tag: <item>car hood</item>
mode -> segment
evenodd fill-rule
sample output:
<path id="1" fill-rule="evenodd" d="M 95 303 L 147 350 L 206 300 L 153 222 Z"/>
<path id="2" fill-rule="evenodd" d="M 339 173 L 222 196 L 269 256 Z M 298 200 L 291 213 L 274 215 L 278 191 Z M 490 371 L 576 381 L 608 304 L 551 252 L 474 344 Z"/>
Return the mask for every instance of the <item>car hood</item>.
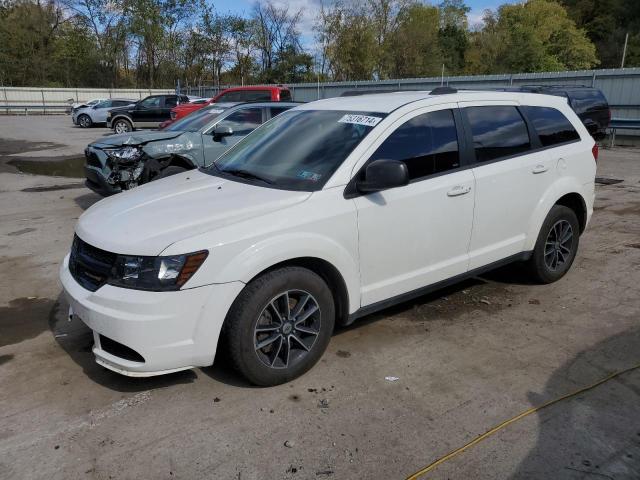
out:
<path id="1" fill-rule="evenodd" d="M 90 144 L 91 147 L 102 149 L 103 148 L 112 148 L 116 146 L 139 145 L 154 141 L 173 139 L 185 133 L 181 131 L 142 131 L 140 132 L 136 132 L 113 135 L 98 140 Z"/>
<path id="2" fill-rule="evenodd" d="M 76 232 L 82 240 L 103 250 L 123 254 L 156 256 L 175 242 L 288 207 L 306 200 L 312 193 L 268 188 L 225 179 L 194 170 L 156 181 L 102 200 L 87 210 L 78 220 Z"/>

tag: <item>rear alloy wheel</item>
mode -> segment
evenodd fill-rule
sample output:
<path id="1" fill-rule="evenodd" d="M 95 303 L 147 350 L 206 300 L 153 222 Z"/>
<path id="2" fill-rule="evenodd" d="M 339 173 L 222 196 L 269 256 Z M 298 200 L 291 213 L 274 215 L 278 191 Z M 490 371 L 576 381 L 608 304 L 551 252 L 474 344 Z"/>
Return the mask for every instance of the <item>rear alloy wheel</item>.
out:
<path id="1" fill-rule="evenodd" d="M 309 370 L 319 359 L 328 345 L 335 321 L 335 310 L 332 293 L 323 279 L 310 270 L 300 267 L 285 267 L 267 273 L 250 282 L 244 289 L 233 304 L 225 321 L 224 333 L 227 348 L 234 366 L 253 384 L 264 386 L 276 385 L 292 380 Z"/>
<path id="2" fill-rule="evenodd" d="M 78 117 L 78 125 L 82 127 L 83 128 L 88 128 L 92 126 L 92 122 L 91 118 L 87 115 L 83 114 Z"/>
<path id="3" fill-rule="evenodd" d="M 543 223 L 531 258 L 528 262 L 529 269 L 533 278 L 537 281 L 543 283 L 552 283 L 564 276 L 572 265 L 576 255 L 579 243 L 579 224 L 575 212 L 566 206 L 554 205 Z"/>
<path id="4" fill-rule="evenodd" d="M 115 121 L 113 125 L 113 129 L 116 134 L 121 134 L 131 132 L 133 129 L 131 124 L 128 120 L 120 119 Z"/>

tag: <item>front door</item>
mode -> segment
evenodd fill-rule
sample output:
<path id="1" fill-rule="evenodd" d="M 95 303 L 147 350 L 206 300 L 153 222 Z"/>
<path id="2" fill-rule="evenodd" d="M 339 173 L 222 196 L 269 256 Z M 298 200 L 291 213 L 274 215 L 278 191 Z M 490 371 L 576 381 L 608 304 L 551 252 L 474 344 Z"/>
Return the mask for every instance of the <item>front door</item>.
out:
<path id="1" fill-rule="evenodd" d="M 402 161 L 407 165 L 411 181 L 407 186 L 355 197 L 358 214 L 359 243 L 362 307 L 424 287 L 466 272 L 468 267 L 468 249 L 472 226 L 474 202 L 474 179 L 471 170 L 462 167 L 458 138 L 462 136 L 460 128 L 455 121 L 455 105 L 417 110 L 400 119 L 390 129 L 391 133 L 370 157 L 369 161 L 380 159 L 393 159 Z"/>

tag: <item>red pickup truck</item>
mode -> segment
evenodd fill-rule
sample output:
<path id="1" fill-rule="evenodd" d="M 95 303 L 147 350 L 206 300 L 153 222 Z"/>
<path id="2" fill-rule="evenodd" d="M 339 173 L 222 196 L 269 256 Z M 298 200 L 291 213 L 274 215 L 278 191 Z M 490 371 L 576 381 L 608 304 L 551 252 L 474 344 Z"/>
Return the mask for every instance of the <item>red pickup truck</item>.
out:
<path id="1" fill-rule="evenodd" d="M 193 103 L 184 103 L 177 106 L 171 110 L 171 120 L 164 122 L 160 126 L 161 129 L 173 122 L 197 110 L 213 103 L 232 102 L 269 101 L 277 102 L 282 101 L 291 101 L 291 93 L 288 88 L 280 86 L 248 86 L 246 87 L 238 87 L 226 89 L 222 91 L 212 98 L 205 102 Z"/>

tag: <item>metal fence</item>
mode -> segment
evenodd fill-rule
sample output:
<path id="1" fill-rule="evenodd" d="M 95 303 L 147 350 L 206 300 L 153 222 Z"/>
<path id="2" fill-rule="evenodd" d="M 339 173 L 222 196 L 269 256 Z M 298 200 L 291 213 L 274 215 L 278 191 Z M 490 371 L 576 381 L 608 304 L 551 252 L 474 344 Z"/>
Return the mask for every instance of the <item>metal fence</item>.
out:
<path id="1" fill-rule="evenodd" d="M 640 118 L 640 68 L 533 73 L 469 76 L 436 77 L 374 81 L 337 82 L 289 84 L 294 100 L 306 102 L 326 98 L 338 96 L 348 90 L 366 89 L 387 90 L 430 90 L 437 86 L 446 85 L 458 88 L 475 89 L 538 84 L 566 84 L 594 86 L 602 90 L 611 105 L 613 116 L 617 118 Z M 62 111 L 69 106 L 70 101 L 87 101 L 93 98 L 142 98 L 150 94 L 171 92 L 171 89 L 131 89 L 43 88 L 1 87 L 0 112 L 13 113 L 32 111 L 39 112 L 51 110 Z M 233 85 L 223 87 L 201 86 L 181 88 L 182 93 L 207 97 L 215 95 L 219 90 Z"/>
<path id="2" fill-rule="evenodd" d="M 64 113 L 75 102 L 84 102 L 94 99 L 120 98 L 133 99 L 140 99 L 152 94 L 171 93 L 172 89 L 109 89 L 87 88 L 48 88 L 26 87 L 0 87 L 0 113 L 11 114 L 19 114 Z"/>

